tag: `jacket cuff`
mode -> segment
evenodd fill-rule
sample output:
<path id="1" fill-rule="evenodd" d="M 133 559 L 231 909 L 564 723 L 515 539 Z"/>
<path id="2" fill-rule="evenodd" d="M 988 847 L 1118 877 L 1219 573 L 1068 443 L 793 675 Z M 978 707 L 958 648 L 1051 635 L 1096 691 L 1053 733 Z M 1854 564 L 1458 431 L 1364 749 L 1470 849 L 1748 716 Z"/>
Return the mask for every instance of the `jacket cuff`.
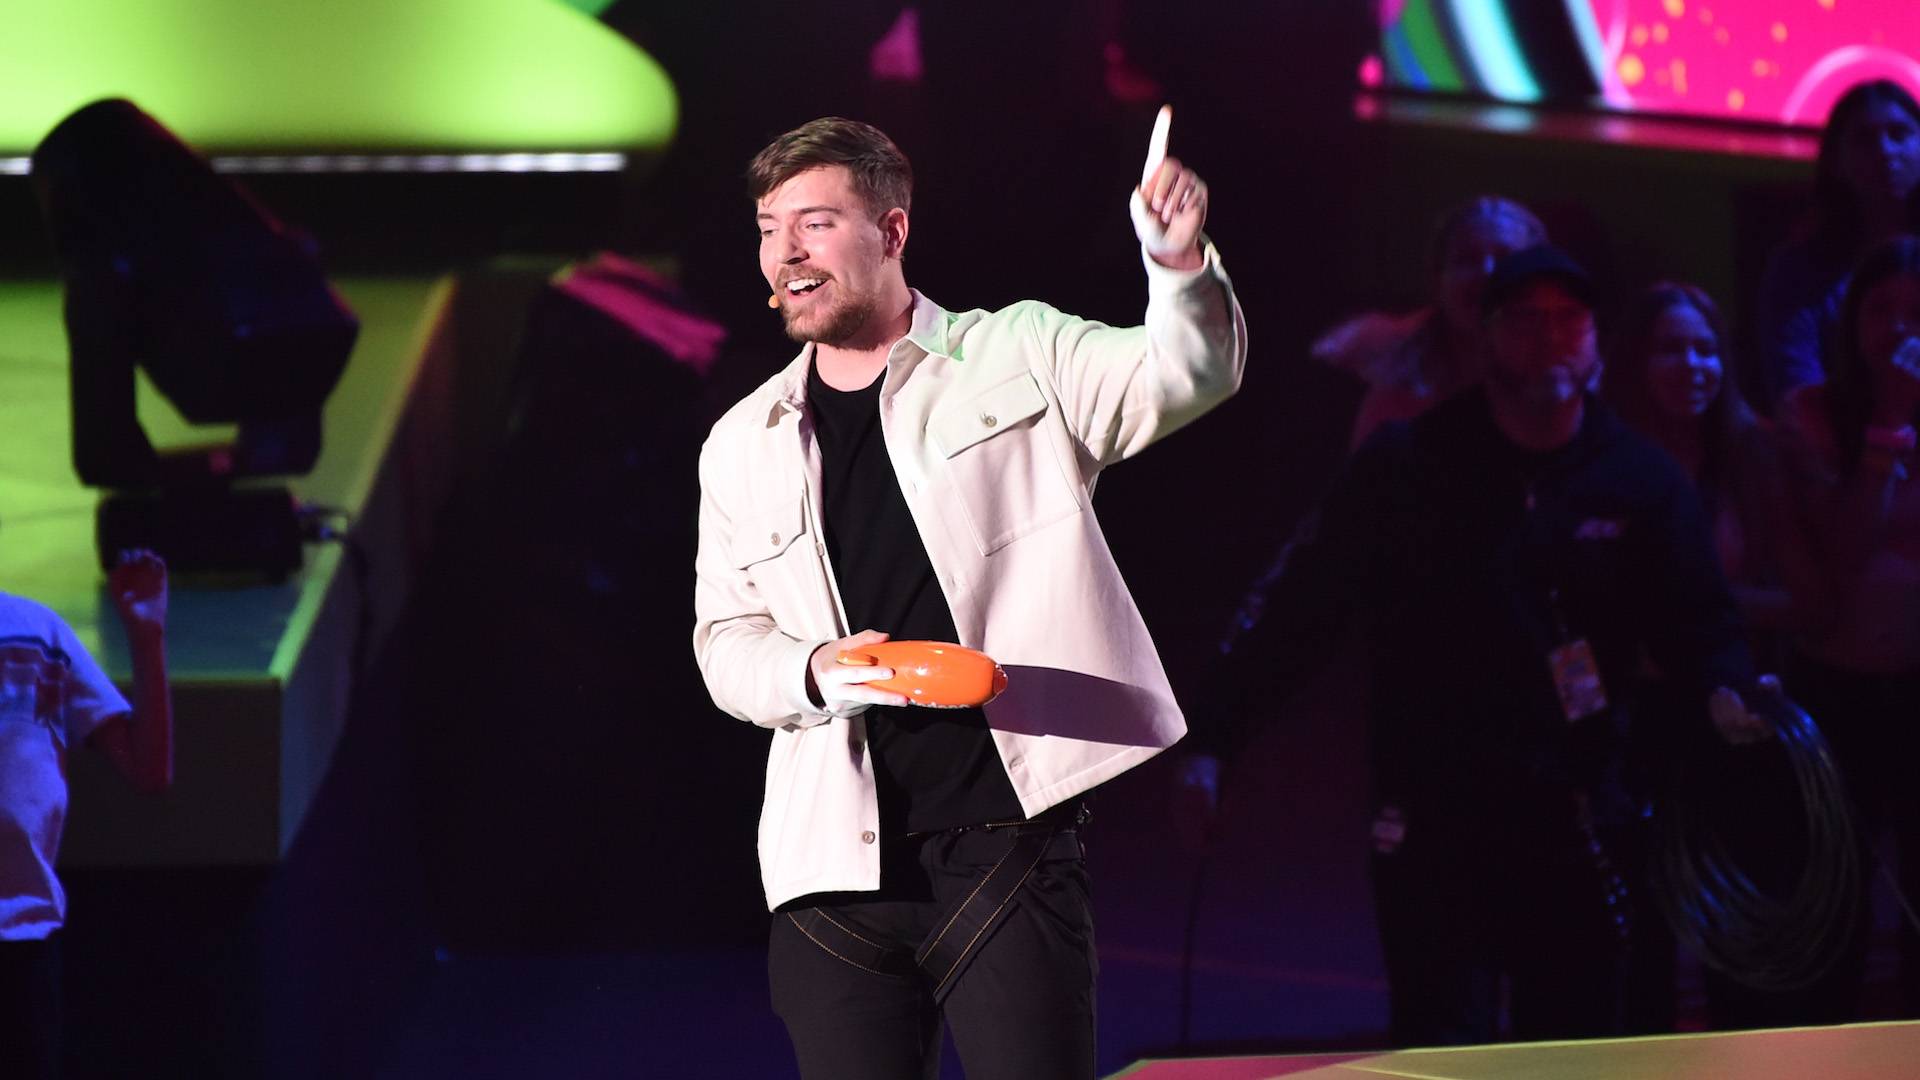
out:
<path id="1" fill-rule="evenodd" d="M 1164 266 L 1154 259 L 1145 246 L 1141 245 L 1141 257 L 1146 270 L 1150 294 L 1164 289 L 1177 290 L 1187 287 L 1203 276 L 1217 278 L 1224 276 L 1219 254 L 1213 242 L 1203 233 L 1200 238 L 1203 264 L 1191 270 L 1182 270 Z"/>
<path id="2" fill-rule="evenodd" d="M 794 724 L 800 727 L 808 727 L 823 723 L 832 718 L 832 714 L 813 703 L 807 692 L 808 667 L 813 653 L 830 639 L 795 641 L 788 656 L 781 661 L 781 685 L 785 688 L 787 700 L 795 715 Z"/>

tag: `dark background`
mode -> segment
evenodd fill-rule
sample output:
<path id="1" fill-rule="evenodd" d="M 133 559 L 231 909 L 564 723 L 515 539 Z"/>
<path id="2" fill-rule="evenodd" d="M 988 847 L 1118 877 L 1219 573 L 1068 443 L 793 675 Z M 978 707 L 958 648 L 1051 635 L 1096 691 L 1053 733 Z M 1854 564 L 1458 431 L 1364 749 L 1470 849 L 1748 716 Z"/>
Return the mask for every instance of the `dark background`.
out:
<path id="1" fill-rule="evenodd" d="M 1806 165 L 1591 140 L 1356 120 L 1353 73 L 1373 42 L 1370 3 L 1195 0 L 928 3 L 919 10 L 926 77 L 917 85 L 871 83 L 866 53 L 899 12 L 881 2 L 669 4 L 624 0 L 603 17 L 665 64 L 682 94 L 682 126 L 673 150 L 617 176 L 258 176 L 245 181 L 264 203 L 314 232 L 335 271 L 454 271 L 481 280 L 605 248 L 669 268 L 692 305 L 732 333 L 713 377 L 697 380 L 597 318 L 548 295 L 527 307 L 510 386 L 445 515 L 399 634 L 370 664 L 330 779 L 286 868 L 212 878 L 102 872 L 75 879 L 69 962 L 79 1015 L 108 1007 L 152 971 L 172 971 L 179 1008 L 82 1024 L 77 1070 L 107 1076 L 145 1060 L 152 1075 L 417 1076 L 768 1076 L 792 1069 L 782 1034 L 766 1007 L 754 831 L 767 735 L 711 708 L 689 650 L 696 452 L 710 420 L 791 356 L 756 269 L 744 164 L 771 136 L 821 114 L 867 118 L 890 131 L 916 164 L 908 281 L 952 310 L 1038 297 L 1088 318 L 1137 323 L 1145 289 L 1125 206 L 1158 101 L 1116 101 L 1105 85 L 1109 41 L 1176 106 L 1171 150 L 1210 181 L 1210 224 L 1245 310 L 1252 344 L 1244 390 L 1205 420 L 1102 478 L 1098 512 L 1184 701 L 1205 702 L 1212 644 L 1240 593 L 1338 466 L 1360 387 L 1305 360 L 1311 336 L 1346 314 L 1421 301 L 1428 222 L 1441 207 L 1489 191 L 1528 201 L 1614 294 L 1657 276 L 1699 280 L 1737 313 L 1765 249 L 1784 231 Z M 1102 1066 L 1114 1070 L 1148 1051 L 1375 1045 L 1384 1030 L 1384 996 L 1366 908 L 1364 771 L 1352 715 L 1312 688 L 1271 715 L 1228 791 L 1222 851 L 1204 866 L 1176 843 L 1164 815 L 1165 761 L 1135 771 L 1100 794 L 1091 837 L 1102 940 Z M 16 273 L 45 272 L 48 260 L 23 180 L 0 184 L 0 234 Z M 1192 998 L 1182 1009 L 1182 930 L 1197 910 Z M 157 906 L 172 913 L 173 942 L 129 931 Z M 501 320 L 456 312 L 455 331 L 481 332 Z"/>

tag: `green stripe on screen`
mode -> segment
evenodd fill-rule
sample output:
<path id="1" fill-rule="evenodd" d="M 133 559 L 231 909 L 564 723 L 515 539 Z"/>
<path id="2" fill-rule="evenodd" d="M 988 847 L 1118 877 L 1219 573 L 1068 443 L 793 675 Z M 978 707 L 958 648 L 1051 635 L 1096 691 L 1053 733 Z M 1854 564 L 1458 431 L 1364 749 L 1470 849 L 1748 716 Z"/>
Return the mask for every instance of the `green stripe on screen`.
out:
<path id="1" fill-rule="evenodd" d="M 1448 47 L 1431 0 L 1407 0 L 1398 24 L 1403 28 L 1414 59 L 1426 76 L 1430 88 L 1437 91 L 1460 92 L 1469 89 Z"/>

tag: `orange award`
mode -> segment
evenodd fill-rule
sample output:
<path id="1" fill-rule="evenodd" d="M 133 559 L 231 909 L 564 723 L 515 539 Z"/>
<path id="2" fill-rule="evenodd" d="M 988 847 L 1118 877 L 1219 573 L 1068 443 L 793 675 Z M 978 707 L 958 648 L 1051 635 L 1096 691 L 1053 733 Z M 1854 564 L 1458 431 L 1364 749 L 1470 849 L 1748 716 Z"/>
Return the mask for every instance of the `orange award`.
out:
<path id="1" fill-rule="evenodd" d="M 996 698 L 1008 686 L 1005 671 L 987 654 L 952 643 L 918 640 L 878 642 L 838 653 L 837 663 L 853 666 L 882 666 L 894 669 L 890 679 L 872 681 L 866 685 L 905 694 L 913 705 L 940 708 L 978 707 Z"/>

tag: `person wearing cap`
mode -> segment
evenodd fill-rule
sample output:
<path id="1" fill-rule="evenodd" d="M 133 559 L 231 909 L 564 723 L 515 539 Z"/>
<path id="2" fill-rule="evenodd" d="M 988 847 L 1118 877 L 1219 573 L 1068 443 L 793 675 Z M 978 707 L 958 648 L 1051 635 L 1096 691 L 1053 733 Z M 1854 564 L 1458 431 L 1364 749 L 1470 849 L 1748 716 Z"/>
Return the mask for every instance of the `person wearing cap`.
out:
<path id="1" fill-rule="evenodd" d="M 1545 225 L 1524 205 L 1501 196 L 1481 196 L 1450 208 L 1436 221 L 1427 256 L 1432 292 L 1432 303 L 1410 313 L 1369 312 L 1344 321 L 1318 337 L 1309 350 L 1315 360 L 1354 375 L 1369 386 L 1357 409 L 1349 444 L 1356 447 L 1382 423 L 1413 418 L 1482 378 L 1481 295 L 1490 272 L 1501 256 L 1547 240 Z"/>
<path id="2" fill-rule="evenodd" d="M 1598 368 L 1592 279 L 1555 247 L 1535 246 L 1505 256 L 1490 275 L 1483 302 L 1486 381 L 1417 418 L 1383 426 L 1359 448 L 1323 505 L 1300 527 L 1263 607 L 1237 649 L 1244 701 L 1275 699 L 1356 622 L 1371 689 L 1372 868 L 1377 920 L 1390 984 L 1391 1038 L 1401 1046 L 1486 1042 L 1500 1036 L 1501 982 L 1506 983 L 1514 1039 L 1592 1037 L 1623 1030 L 1627 947 L 1642 909 L 1631 890 L 1630 845 L 1641 810 L 1630 764 L 1627 715 L 1644 655 L 1688 694 L 1701 724 L 1736 742 L 1764 738 L 1765 725 L 1735 690 L 1754 681 L 1739 618 L 1720 573 L 1698 498 L 1669 457 L 1623 425 L 1591 391 Z"/>
<path id="3" fill-rule="evenodd" d="M 873 126 L 832 117 L 777 137 L 748 167 L 760 238 L 760 268 L 798 355 L 727 413 L 703 446 L 693 646 L 709 691 L 721 710 L 771 731 L 760 832 L 761 870 L 772 918 L 769 990 L 806 1077 L 885 1080 L 937 1074 L 943 1021 L 971 1078 L 1091 1078 L 1096 1070 L 1092 923 L 1076 819 L 1087 791 L 1161 752 L 1185 734 L 1183 715 L 1090 505 L 1098 474 L 1204 413 L 1236 390 L 1245 361 L 1246 327 L 1213 245 L 1203 237 L 1207 186 L 1165 151 L 1165 111 L 1130 203 L 1147 279 L 1145 326 L 1108 327 L 1029 300 L 998 311 L 946 311 L 905 284 L 912 172 L 898 146 Z M 982 709 L 921 710 L 884 685 L 891 668 L 839 664 L 839 654 L 887 638 L 948 640 L 986 652 L 1007 669 L 1008 688 Z"/>

